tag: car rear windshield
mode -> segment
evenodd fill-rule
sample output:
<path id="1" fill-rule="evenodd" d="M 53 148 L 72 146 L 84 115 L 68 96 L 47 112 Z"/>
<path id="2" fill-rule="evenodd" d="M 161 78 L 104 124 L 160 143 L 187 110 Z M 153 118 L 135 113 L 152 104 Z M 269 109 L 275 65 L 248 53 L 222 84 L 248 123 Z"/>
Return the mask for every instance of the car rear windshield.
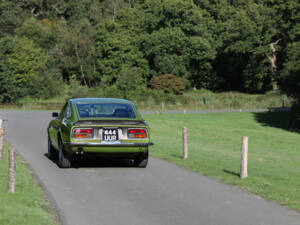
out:
<path id="1" fill-rule="evenodd" d="M 131 105 L 129 104 L 108 103 L 96 103 L 90 104 L 92 103 L 84 104 L 80 104 L 82 103 L 78 104 L 77 105 L 78 112 L 81 118 L 104 118 L 108 117 L 113 118 L 134 118 L 136 117 Z"/>

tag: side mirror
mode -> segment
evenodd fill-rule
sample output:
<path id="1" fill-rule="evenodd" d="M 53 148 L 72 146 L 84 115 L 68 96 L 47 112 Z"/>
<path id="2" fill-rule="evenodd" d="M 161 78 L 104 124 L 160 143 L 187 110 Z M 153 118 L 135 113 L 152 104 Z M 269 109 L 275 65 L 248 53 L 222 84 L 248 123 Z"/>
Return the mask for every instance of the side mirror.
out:
<path id="1" fill-rule="evenodd" d="M 52 117 L 57 118 L 59 114 L 57 113 L 59 112 L 53 112 L 52 115 Z"/>

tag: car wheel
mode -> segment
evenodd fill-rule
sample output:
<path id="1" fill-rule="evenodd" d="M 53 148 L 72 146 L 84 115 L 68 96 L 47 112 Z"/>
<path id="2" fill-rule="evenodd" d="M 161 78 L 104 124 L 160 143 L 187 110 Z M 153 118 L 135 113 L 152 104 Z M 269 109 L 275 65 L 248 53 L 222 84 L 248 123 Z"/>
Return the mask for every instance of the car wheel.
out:
<path id="1" fill-rule="evenodd" d="M 57 155 L 57 152 L 52 145 L 51 142 L 50 138 L 48 136 L 48 158 L 54 160 L 52 159 L 56 159 Z"/>
<path id="2" fill-rule="evenodd" d="M 139 156 L 135 158 L 134 163 L 135 166 L 141 168 L 146 168 L 148 163 L 148 150 L 144 153 L 143 153 Z"/>
<path id="3" fill-rule="evenodd" d="M 62 143 L 60 141 L 59 145 L 58 160 L 58 166 L 61 168 L 70 168 L 71 166 L 71 160 L 64 150 L 63 147 Z"/>

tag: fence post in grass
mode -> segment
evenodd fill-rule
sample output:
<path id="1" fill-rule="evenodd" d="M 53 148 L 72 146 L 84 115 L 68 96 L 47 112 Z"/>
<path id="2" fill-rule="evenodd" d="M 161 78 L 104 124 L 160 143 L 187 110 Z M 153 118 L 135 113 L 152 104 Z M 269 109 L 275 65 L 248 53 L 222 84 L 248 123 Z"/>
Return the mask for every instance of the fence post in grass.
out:
<path id="1" fill-rule="evenodd" d="M 0 119 L 0 161 L 2 159 L 3 151 L 3 140 L 4 132 L 2 128 L 2 126 L 3 120 Z"/>
<path id="2" fill-rule="evenodd" d="M 161 104 L 161 113 L 162 115 L 165 109 L 165 103 L 163 101 Z"/>
<path id="3" fill-rule="evenodd" d="M 188 148 L 187 133 L 187 127 L 183 127 L 183 158 L 186 159 L 188 158 Z"/>
<path id="4" fill-rule="evenodd" d="M 242 150 L 241 157 L 241 163 L 240 174 L 240 178 L 243 179 L 248 177 L 248 168 L 247 170 L 248 164 L 248 137 L 244 136 L 242 138 L 242 143 L 241 152 Z"/>
<path id="5" fill-rule="evenodd" d="M 14 149 L 10 149 L 9 152 L 9 166 L 8 183 L 8 193 L 15 193 L 15 188 L 16 172 L 16 168 L 15 155 L 15 151 Z"/>

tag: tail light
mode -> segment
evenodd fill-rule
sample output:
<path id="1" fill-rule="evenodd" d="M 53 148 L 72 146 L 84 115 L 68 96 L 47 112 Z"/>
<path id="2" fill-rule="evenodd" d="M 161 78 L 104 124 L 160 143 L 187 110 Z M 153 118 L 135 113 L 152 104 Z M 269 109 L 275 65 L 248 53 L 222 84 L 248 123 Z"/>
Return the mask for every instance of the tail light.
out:
<path id="1" fill-rule="evenodd" d="M 147 133 L 146 129 L 128 129 L 128 138 L 147 138 Z"/>
<path id="2" fill-rule="evenodd" d="M 89 128 L 74 128 L 73 131 L 73 138 L 92 138 L 93 134 L 93 129 Z"/>

